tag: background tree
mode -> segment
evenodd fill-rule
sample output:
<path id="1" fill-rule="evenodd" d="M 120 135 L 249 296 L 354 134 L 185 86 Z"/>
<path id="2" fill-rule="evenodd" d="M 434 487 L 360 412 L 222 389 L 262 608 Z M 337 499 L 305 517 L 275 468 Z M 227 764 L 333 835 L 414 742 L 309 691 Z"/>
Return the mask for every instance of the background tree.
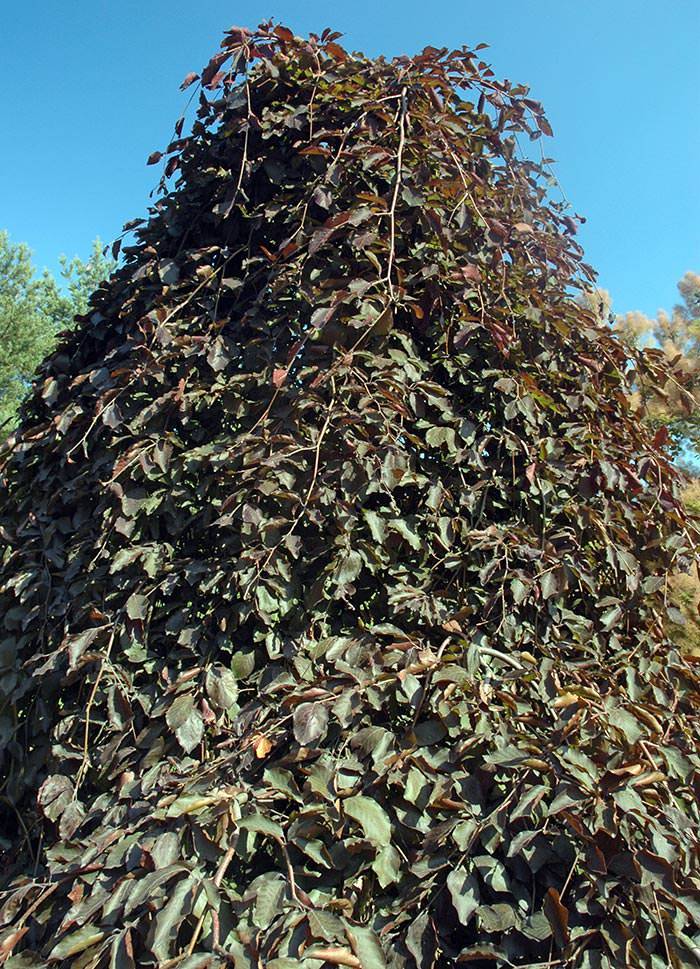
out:
<path id="1" fill-rule="evenodd" d="M 38 364 L 52 347 L 55 334 L 54 322 L 47 309 L 55 293 L 50 280 L 36 278 L 29 249 L 24 244 L 13 244 L 6 232 L 0 232 L 0 437 L 4 436 L 14 420 L 20 401 L 26 396 L 30 382 Z"/>
<path id="2" fill-rule="evenodd" d="M 101 282 L 107 279 L 116 265 L 116 260 L 105 254 L 103 243 L 97 238 L 93 241 L 90 254 L 85 261 L 76 256 L 71 259 L 64 255 L 60 257 L 60 284 L 53 312 L 54 324 L 57 331 L 71 327 L 76 316 L 86 313 L 90 297 L 98 288 Z"/>
<path id="3" fill-rule="evenodd" d="M 615 316 L 614 325 L 621 338 L 636 348 L 658 347 L 666 360 L 666 378 L 660 382 L 653 375 L 645 376 L 642 372 L 636 388 L 640 401 L 654 426 L 666 428 L 670 434 L 674 450 L 681 465 L 694 475 L 700 471 L 700 274 L 688 271 L 678 283 L 680 300 L 669 313 L 661 309 L 654 320 L 635 310 Z"/>
<path id="4" fill-rule="evenodd" d="M 685 514 L 670 456 L 630 408 L 629 349 L 571 294 L 592 278 L 576 240 L 577 220 L 547 194 L 548 173 L 517 154 L 517 141 L 550 132 L 543 110 L 524 87 L 497 80 L 477 49 L 436 50 L 390 60 L 347 53 L 330 30 L 306 40 L 266 23 L 256 33 L 234 28 L 199 76 L 197 119 L 167 147 L 162 196 L 136 232 L 122 265 L 92 297 L 88 313 L 48 359 L 0 460 L 0 751 L 3 757 L 0 943 L 10 969 L 33 966 L 318 969 L 325 964 L 375 969 L 566 965 L 574 969 L 692 965 L 700 942 L 698 675 L 666 636 L 668 574 L 693 554 L 696 535 Z"/>
<path id="5" fill-rule="evenodd" d="M 115 265 L 114 260 L 104 257 L 99 239 L 94 240 L 91 255 L 84 261 L 77 257 L 69 260 L 64 256 L 61 261 L 61 285 L 47 272 L 37 276 L 28 247 L 22 243 L 13 243 L 6 231 L 0 233 L 0 437 L 4 437 L 16 422 L 18 407 L 27 394 L 33 377 L 39 364 L 53 346 L 58 333 L 74 325 L 75 316 L 86 311 L 89 297 L 101 280 L 106 279 Z"/>
<path id="6" fill-rule="evenodd" d="M 612 324 L 617 334 L 631 349 L 635 357 L 637 372 L 629 402 L 655 433 L 668 434 L 676 464 L 690 477 L 682 492 L 689 512 L 700 515 L 700 371 L 700 275 L 688 271 L 677 285 L 682 300 L 668 313 L 662 310 L 654 320 L 637 310 L 615 315 L 612 310 L 612 299 L 608 291 L 595 287 L 585 290 L 579 297 L 580 303 L 595 313 L 600 322 Z M 687 564 L 669 579 L 669 596 L 673 606 L 672 635 L 686 653 L 700 656 L 700 580 L 697 567 Z"/>

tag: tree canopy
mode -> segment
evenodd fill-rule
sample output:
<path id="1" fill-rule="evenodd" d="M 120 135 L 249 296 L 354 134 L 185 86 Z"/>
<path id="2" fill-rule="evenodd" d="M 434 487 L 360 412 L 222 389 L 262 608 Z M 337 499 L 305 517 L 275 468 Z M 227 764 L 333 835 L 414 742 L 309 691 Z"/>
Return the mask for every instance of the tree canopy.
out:
<path id="1" fill-rule="evenodd" d="M 663 354 L 666 372 L 661 380 L 652 378 L 638 381 L 637 394 L 650 420 L 658 427 L 665 426 L 669 432 L 674 449 L 682 464 L 696 475 L 700 468 L 700 274 L 688 271 L 678 283 L 679 301 L 670 312 L 661 310 L 653 320 L 637 310 L 615 316 L 615 326 L 621 337 L 636 348 L 655 347 Z"/>
<path id="2" fill-rule="evenodd" d="M 11 242 L 7 231 L 0 233 L 0 437 L 5 437 L 16 422 L 19 405 L 27 395 L 37 367 L 53 346 L 58 332 L 73 326 L 75 316 L 86 311 L 89 296 L 114 267 L 115 262 L 103 255 L 99 239 L 94 241 L 91 254 L 85 262 L 77 256 L 70 260 L 63 256 L 61 262 L 62 288 L 50 273 L 36 274 L 29 249 L 25 244 Z"/>
<path id="3" fill-rule="evenodd" d="M 699 677 L 666 634 L 668 574 L 691 559 L 696 541 L 667 452 L 632 410 L 629 349 L 574 296 L 592 277 L 576 240 L 577 219 L 548 195 L 544 168 L 518 152 L 517 141 L 551 133 L 543 112 L 524 87 L 496 80 L 478 49 L 436 50 L 390 60 L 347 53 L 330 30 L 306 40 L 266 23 L 255 32 L 232 28 L 205 69 L 184 81 L 199 88 L 197 114 L 189 134 L 180 120 L 167 151 L 161 196 L 124 250 L 124 263 L 93 295 L 86 313 L 50 356 L 1 459 L 0 677 L 4 852 L 0 948 L 10 967 L 352 967 L 545 966 L 597 967 L 691 965 L 700 945 L 698 859 Z"/>
<path id="4" fill-rule="evenodd" d="M 13 419 L 20 401 L 26 396 L 31 377 L 38 364 L 50 349 L 54 334 L 47 308 L 47 286 L 44 280 L 37 280 L 34 276 L 30 253 L 26 246 L 12 244 L 6 232 L 0 232 L 0 436 L 4 425 L 9 425 Z"/>

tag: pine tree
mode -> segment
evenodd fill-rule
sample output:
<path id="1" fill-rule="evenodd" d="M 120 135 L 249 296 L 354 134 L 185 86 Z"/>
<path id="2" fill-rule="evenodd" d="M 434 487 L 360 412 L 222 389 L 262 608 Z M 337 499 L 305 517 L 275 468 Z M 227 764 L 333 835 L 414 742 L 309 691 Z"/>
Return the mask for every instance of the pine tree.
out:
<path id="1" fill-rule="evenodd" d="M 49 357 L 20 427 L 3 453 L 0 593 L 4 851 L 0 949 L 9 967 L 384 967 L 566 965 L 573 967 L 692 965 L 698 948 L 698 677 L 665 634 L 665 577 L 692 554 L 695 541 L 667 455 L 630 410 L 627 350 L 574 294 L 592 279 L 575 238 L 576 220 L 547 196 L 545 173 L 517 151 L 516 137 L 551 133 L 541 108 L 523 87 L 496 80 L 478 50 L 433 50 L 388 61 L 345 52 L 331 32 L 305 40 L 269 23 L 254 33 L 234 28 L 200 76 L 198 117 L 169 145 L 161 196 L 125 251 L 124 264 L 95 293 L 80 325 Z"/>
<path id="2" fill-rule="evenodd" d="M 677 284 L 680 300 L 669 313 L 661 309 L 654 320 L 637 310 L 615 316 L 615 327 L 621 338 L 636 349 L 640 349 L 663 362 L 659 380 L 653 372 L 649 378 L 638 380 L 635 393 L 646 417 L 655 428 L 665 427 L 669 434 L 674 452 L 683 468 L 695 476 L 700 469 L 700 274 L 688 271 Z"/>
<path id="3" fill-rule="evenodd" d="M 0 439 L 4 438 L 17 423 L 19 407 L 28 394 L 37 367 L 55 344 L 57 333 L 72 326 L 76 315 L 84 313 L 90 296 L 101 280 L 106 279 L 116 263 L 103 255 L 99 239 L 94 240 L 89 260 L 60 258 L 65 291 L 61 290 L 54 277 L 46 269 L 40 276 L 36 273 L 29 248 L 23 243 L 13 243 L 6 232 L 0 230 Z"/>
<path id="4" fill-rule="evenodd" d="M 52 346 L 54 334 L 51 317 L 46 311 L 47 297 L 51 293 L 46 279 L 36 278 L 29 249 L 26 245 L 13 243 L 3 230 L 0 234 L 0 440 L 8 433 L 14 421 L 19 403 L 26 396 L 34 370 Z"/>

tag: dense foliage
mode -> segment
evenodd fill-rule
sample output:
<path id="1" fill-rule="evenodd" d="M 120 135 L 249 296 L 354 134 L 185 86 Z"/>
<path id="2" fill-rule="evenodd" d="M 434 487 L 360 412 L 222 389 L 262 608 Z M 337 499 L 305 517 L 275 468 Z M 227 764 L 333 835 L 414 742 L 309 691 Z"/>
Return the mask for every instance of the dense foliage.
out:
<path id="1" fill-rule="evenodd" d="M 4 856 L 0 903 L 0 952 L 8 967 L 301 967 L 558 966 L 694 966 L 700 944 L 698 853 L 698 676 L 667 640 L 665 590 L 668 572 L 689 560 L 694 541 L 667 456 L 629 408 L 630 367 L 623 344 L 573 297 L 589 274 L 575 240 L 576 220 L 547 198 L 543 168 L 519 154 L 516 140 L 550 133 L 541 108 L 523 88 L 497 81 L 475 50 L 428 50 L 390 61 L 345 53 L 332 32 L 304 40 L 266 24 L 255 34 L 234 28 L 200 76 L 198 117 L 168 148 L 163 191 L 112 278 L 98 289 L 81 324 L 50 357 L 1 462 L 3 553 L 0 590 Z"/>

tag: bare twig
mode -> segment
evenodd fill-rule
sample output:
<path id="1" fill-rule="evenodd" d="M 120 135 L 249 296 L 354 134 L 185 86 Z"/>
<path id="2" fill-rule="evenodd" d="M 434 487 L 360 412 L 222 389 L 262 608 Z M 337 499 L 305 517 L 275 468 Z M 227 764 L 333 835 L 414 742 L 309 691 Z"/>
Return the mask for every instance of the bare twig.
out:
<path id="1" fill-rule="evenodd" d="M 282 538 L 274 545 L 257 571 L 257 578 L 259 578 L 283 543 L 294 531 L 297 526 L 302 520 L 305 514 L 318 477 L 320 462 L 321 447 L 332 417 L 335 400 L 335 388 L 334 384 L 333 395 L 329 404 L 327 415 L 318 437 L 315 447 L 314 463 L 311 480 L 308 487 L 299 512 Z M 246 589 L 246 595 L 250 590 L 254 580 L 251 581 Z"/>
<path id="2" fill-rule="evenodd" d="M 659 921 L 659 926 L 662 936 L 664 944 L 668 966 L 672 968 L 674 964 L 671 957 L 668 941 L 658 900 L 656 890 L 652 888 L 656 909 Z"/>
<path id="3" fill-rule="evenodd" d="M 491 647 L 483 646 L 479 646 L 479 652 L 498 659 L 518 670 L 523 670 L 524 668 L 520 662 L 513 657 Z"/>
<path id="4" fill-rule="evenodd" d="M 235 852 L 235 844 L 227 849 L 218 867 L 213 879 L 214 886 L 218 889 L 221 883 Z M 191 939 L 186 952 L 187 956 L 192 955 L 197 943 L 203 927 L 205 917 L 208 911 L 205 907 L 205 911 L 201 914 L 193 932 Z"/>
<path id="5" fill-rule="evenodd" d="M 112 632 L 107 647 L 105 651 L 86 706 L 84 736 L 83 741 L 82 760 L 77 773 L 73 794 L 73 800 L 77 799 L 79 789 L 90 764 L 89 747 L 89 737 L 92 707 L 106 666 L 108 662 L 116 634 L 117 623 L 113 623 Z"/>
<path id="6" fill-rule="evenodd" d="M 402 174 L 403 154 L 405 142 L 405 126 L 407 114 L 407 90 L 404 86 L 401 93 L 401 103 L 399 115 L 400 136 L 397 157 L 396 175 L 391 207 L 389 212 L 390 226 L 390 249 L 386 277 L 386 281 L 388 285 L 390 297 L 393 301 L 394 295 L 392 277 L 393 266 L 395 259 L 396 211 L 399 191 L 402 183 Z"/>

